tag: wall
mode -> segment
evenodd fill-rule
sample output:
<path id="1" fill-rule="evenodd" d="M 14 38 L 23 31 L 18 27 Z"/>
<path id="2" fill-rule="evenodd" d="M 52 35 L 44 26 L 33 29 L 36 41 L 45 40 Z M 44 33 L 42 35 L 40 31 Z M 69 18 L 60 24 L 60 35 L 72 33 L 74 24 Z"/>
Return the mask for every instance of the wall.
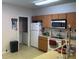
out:
<path id="1" fill-rule="evenodd" d="M 66 3 L 68 4 L 64 4 L 53 6 L 47 7 L 45 8 L 37 9 L 34 11 L 34 15 L 44 15 L 51 14 L 62 13 L 75 12 L 76 12 L 76 3 Z"/>
<path id="2" fill-rule="evenodd" d="M 29 19 L 28 24 L 28 28 L 29 26 L 28 31 L 28 44 L 30 41 L 29 42 L 30 38 L 30 22 L 31 18 L 30 18 L 32 15 L 32 10 L 31 9 L 27 9 L 22 7 L 11 5 L 3 3 L 2 6 L 2 48 L 3 54 L 7 48 L 8 51 L 9 49 L 9 45 L 10 41 L 15 40 L 19 40 L 19 32 L 14 30 L 12 30 L 11 23 L 11 18 L 18 18 L 19 16 L 28 17 L 28 21 Z M 18 24 L 18 26 L 19 26 L 19 25 Z"/>

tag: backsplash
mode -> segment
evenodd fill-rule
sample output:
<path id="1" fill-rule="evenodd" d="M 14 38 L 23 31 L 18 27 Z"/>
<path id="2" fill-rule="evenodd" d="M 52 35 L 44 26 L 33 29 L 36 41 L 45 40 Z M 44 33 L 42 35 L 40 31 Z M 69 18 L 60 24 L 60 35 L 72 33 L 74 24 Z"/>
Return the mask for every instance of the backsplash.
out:
<path id="1" fill-rule="evenodd" d="M 63 38 L 69 38 L 67 36 L 67 34 L 68 36 L 67 31 L 61 31 L 52 29 L 51 33 L 51 37 L 55 37 L 53 36 L 58 37 L 58 35 L 62 37 Z M 71 35 L 70 39 L 76 39 L 76 32 L 75 31 L 71 31 Z"/>
<path id="2" fill-rule="evenodd" d="M 63 38 L 67 38 L 67 32 L 61 32 L 57 29 L 56 31 L 56 29 L 52 29 L 51 33 L 51 37 L 56 37 L 61 36 Z"/>
<path id="3" fill-rule="evenodd" d="M 67 34 L 68 36 L 67 31 L 64 31 L 62 28 L 61 32 L 59 29 L 44 29 L 44 30 L 43 34 L 47 36 L 49 36 L 53 38 L 55 37 L 59 37 L 64 39 L 68 38 L 67 36 Z M 69 38 L 73 39 L 76 39 L 76 32 L 75 31 L 71 31 L 71 37 Z"/>
<path id="4" fill-rule="evenodd" d="M 43 35 L 50 36 L 51 36 L 51 29 L 47 28 L 44 28 L 43 31 Z"/>

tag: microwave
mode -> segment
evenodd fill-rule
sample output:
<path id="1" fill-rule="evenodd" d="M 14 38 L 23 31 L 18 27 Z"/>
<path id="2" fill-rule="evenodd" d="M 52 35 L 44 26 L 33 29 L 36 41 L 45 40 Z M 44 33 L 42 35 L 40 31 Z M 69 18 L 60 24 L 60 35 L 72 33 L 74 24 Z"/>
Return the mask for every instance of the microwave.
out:
<path id="1" fill-rule="evenodd" d="M 66 29 L 67 27 L 67 20 L 65 19 L 53 19 L 51 22 L 52 29 L 53 28 Z"/>

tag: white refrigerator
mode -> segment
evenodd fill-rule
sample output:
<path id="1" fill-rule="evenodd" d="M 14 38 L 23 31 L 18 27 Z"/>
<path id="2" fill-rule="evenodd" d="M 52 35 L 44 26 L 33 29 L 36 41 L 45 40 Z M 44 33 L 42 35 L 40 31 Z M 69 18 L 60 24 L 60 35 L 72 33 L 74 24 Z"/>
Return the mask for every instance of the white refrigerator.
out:
<path id="1" fill-rule="evenodd" d="M 40 34 L 41 36 L 41 23 L 37 22 L 39 23 L 31 23 L 31 46 L 38 48 L 38 38 Z"/>

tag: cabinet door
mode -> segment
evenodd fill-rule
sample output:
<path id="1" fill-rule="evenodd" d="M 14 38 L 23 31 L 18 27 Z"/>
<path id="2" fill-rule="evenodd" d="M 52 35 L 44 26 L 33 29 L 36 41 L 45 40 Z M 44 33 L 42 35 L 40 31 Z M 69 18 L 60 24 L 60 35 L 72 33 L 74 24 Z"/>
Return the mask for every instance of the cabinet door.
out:
<path id="1" fill-rule="evenodd" d="M 39 49 L 45 52 L 47 51 L 48 46 L 48 42 L 47 38 L 43 37 L 40 36 L 38 42 L 39 40 L 38 47 Z"/>
<path id="2" fill-rule="evenodd" d="M 38 48 L 41 50 L 43 50 L 43 46 L 42 48 L 43 43 L 42 38 L 39 37 L 38 44 Z"/>
<path id="3" fill-rule="evenodd" d="M 58 19 L 58 14 L 53 14 L 52 17 L 52 19 Z"/>
<path id="4" fill-rule="evenodd" d="M 42 21 L 43 17 L 44 16 L 32 16 L 32 21 Z"/>
<path id="5" fill-rule="evenodd" d="M 38 17 L 39 20 L 43 20 L 44 17 L 41 15 L 39 16 Z"/>
<path id="6" fill-rule="evenodd" d="M 50 15 L 45 15 L 43 19 L 43 27 L 46 28 L 50 28 L 51 26 L 51 19 Z"/>
<path id="7" fill-rule="evenodd" d="M 43 41 L 43 51 L 45 51 L 46 52 L 48 48 L 48 45 L 47 38 L 44 38 Z"/>
<path id="8" fill-rule="evenodd" d="M 76 13 L 74 12 L 72 13 L 68 13 L 67 16 L 67 22 L 71 27 L 72 28 L 76 28 Z"/>
<path id="9" fill-rule="evenodd" d="M 58 14 L 58 19 L 66 19 L 67 18 L 66 14 Z"/>
<path id="10" fill-rule="evenodd" d="M 39 20 L 39 16 L 34 16 L 33 15 L 32 20 Z"/>

